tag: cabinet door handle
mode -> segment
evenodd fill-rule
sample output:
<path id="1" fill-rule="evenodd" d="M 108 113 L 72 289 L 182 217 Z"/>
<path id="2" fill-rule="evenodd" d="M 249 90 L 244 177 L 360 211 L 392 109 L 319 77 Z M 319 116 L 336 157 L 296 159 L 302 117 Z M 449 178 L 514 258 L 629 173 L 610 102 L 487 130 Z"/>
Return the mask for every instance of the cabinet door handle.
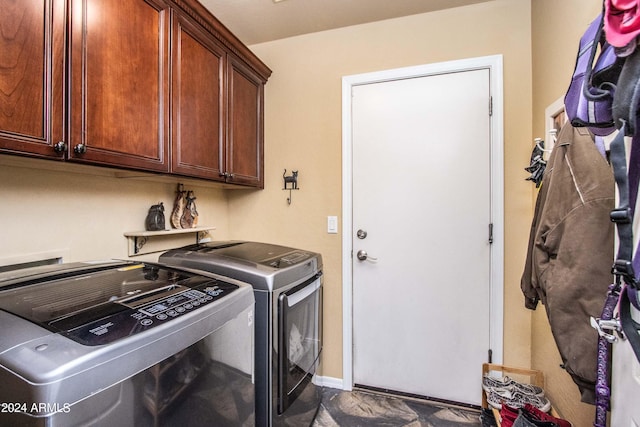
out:
<path id="1" fill-rule="evenodd" d="M 77 154 L 82 154 L 86 153 L 86 145 L 84 144 L 77 144 L 74 148 L 74 152 Z"/>
<path id="2" fill-rule="evenodd" d="M 67 144 L 63 141 L 60 141 L 53 145 L 53 148 L 56 153 L 63 153 L 65 152 L 67 148 Z"/>

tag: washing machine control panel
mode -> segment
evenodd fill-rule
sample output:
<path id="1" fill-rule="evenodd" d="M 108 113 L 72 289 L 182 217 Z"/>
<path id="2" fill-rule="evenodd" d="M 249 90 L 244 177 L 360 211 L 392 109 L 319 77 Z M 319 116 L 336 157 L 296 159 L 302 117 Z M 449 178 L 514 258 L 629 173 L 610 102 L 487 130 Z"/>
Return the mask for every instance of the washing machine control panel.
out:
<path id="1" fill-rule="evenodd" d="M 107 344 L 121 338 L 139 333 L 163 324 L 202 308 L 220 299 L 239 288 L 237 285 L 215 280 L 193 288 L 175 287 L 168 291 L 168 296 L 151 297 L 143 295 L 138 299 L 133 298 L 122 301 L 116 301 L 104 308 L 109 314 L 101 318 L 63 332 L 68 337 L 82 344 L 91 346 Z"/>

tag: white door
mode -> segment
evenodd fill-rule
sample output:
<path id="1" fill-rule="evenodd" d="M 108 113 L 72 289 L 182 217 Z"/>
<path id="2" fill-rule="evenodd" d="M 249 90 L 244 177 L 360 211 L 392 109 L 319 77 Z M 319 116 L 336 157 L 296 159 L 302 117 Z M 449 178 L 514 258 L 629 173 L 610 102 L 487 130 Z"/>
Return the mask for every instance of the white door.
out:
<path id="1" fill-rule="evenodd" d="M 352 91 L 353 209 L 352 225 L 353 275 L 353 383 L 470 404 L 480 405 L 480 375 L 482 363 L 487 361 L 490 347 L 490 287 L 491 159 L 490 74 L 488 68 L 469 71 L 447 73 L 353 86 Z"/>

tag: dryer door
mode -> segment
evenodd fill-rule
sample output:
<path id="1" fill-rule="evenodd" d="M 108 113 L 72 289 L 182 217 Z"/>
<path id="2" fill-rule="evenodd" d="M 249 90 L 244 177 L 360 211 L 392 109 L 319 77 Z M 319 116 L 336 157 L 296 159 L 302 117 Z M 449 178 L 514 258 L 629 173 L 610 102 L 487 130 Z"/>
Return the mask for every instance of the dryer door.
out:
<path id="1" fill-rule="evenodd" d="M 311 380 L 319 363 L 322 346 L 322 284 L 320 274 L 280 295 L 278 299 L 278 406 L 278 414 L 282 414 L 288 408 L 304 389 Z"/>

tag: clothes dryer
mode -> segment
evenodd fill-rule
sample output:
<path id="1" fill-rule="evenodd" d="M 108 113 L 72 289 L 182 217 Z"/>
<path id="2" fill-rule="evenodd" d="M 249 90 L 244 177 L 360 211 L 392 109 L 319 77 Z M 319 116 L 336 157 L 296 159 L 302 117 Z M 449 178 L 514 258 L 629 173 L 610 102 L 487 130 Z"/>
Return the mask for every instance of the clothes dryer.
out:
<path id="1" fill-rule="evenodd" d="M 227 241 L 193 245 L 169 251 L 159 257 L 161 263 L 211 272 L 248 283 L 253 286 L 256 303 L 255 353 L 256 367 L 256 425 L 262 427 L 293 425 L 310 425 L 315 417 L 321 401 L 320 389 L 311 381 L 319 366 L 322 347 L 322 258 L 320 254 L 304 250 L 266 243 L 242 241 Z"/>

